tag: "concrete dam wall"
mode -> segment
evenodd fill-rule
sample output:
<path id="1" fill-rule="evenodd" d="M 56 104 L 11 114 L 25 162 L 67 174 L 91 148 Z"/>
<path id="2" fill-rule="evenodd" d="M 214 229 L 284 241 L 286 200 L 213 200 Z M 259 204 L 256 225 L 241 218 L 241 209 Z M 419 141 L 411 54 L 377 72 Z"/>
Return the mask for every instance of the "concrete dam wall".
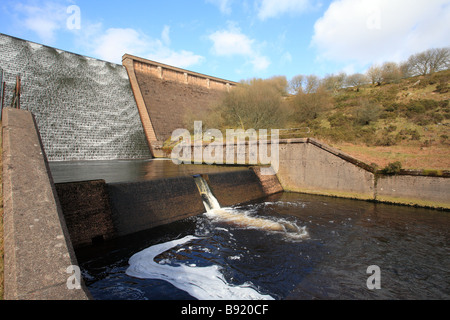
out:
<path id="1" fill-rule="evenodd" d="M 126 54 L 123 58 L 123 64 L 127 69 L 133 90 L 149 140 L 154 148 L 171 137 L 173 131 L 180 128 L 186 128 L 189 116 L 201 115 L 212 108 L 223 98 L 223 94 L 228 91 L 238 83 L 170 66 Z"/>
<path id="2" fill-rule="evenodd" d="M 31 111 L 35 117 L 46 153 L 50 161 L 95 160 L 128 159 L 147 158 L 151 156 L 127 73 L 123 66 L 82 56 L 0 34 L 0 68 L 4 73 L 4 81 L 6 81 L 5 106 L 11 103 L 16 80 L 16 76 L 20 75 L 22 88 L 20 99 L 21 108 Z"/>

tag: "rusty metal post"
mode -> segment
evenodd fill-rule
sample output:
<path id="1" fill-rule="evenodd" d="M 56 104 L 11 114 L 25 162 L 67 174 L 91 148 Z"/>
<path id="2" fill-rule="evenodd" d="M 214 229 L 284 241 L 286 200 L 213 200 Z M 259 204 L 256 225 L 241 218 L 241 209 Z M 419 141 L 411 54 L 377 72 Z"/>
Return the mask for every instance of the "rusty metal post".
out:
<path id="1" fill-rule="evenodd" d="M 20 103 L 21 87 L 21 78 L 19 74 L 16 78 L 16 82 L 17 96 L 17 106 L 16 104 L 17 109 L 20 109 Z"/>

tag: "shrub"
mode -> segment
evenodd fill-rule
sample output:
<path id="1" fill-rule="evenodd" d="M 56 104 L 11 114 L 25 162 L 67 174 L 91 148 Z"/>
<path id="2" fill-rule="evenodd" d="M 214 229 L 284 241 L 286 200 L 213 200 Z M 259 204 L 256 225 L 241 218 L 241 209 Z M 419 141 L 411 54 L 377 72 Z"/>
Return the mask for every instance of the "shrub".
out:
<path id="1" fill-rule="evenodd" d="M 423 104 L 419 101 L 411 101 L 409 105 L 407 107 L 408 114 L 420 114 L 425 113 L 426 110 Z"/>
<path id="2" fill-rule="evenodd" d="M 397 130 L 397 126 L 391 125 L 389 125 L 389 126 L 385 128 L 386 132 L 391 133 Z"/>
<path id="3" fill-rule="evenodd" d="M 408 139 L 417 141 L 420 140 L 421 136 L 417 129 L 402 129 L 398 134 L 399 139 L 405 140 Z"/>
<path id="4" fill-rule="evenodd" d="M 355 120 L 357 124 L 364 125 L 368 125 L 372 122 L 374 122 L 378 120 L 380 116 L 381 111 L 381 107 L 377 104 L 372 103 L 368 102 L 364 102 L 362 106 L 357 110 L 356 114 L 356 118 Z"/>
<path id="5" fill-rule="evenodd" d="M 433 119 L 435 123 L 441 123 L 444 118 L 444 116 L 442 114 L 438 113 L 433 113 L 432 115 L 432 119 Z"/>
<path id="6" fill-rule="evenodd" d="M 225 95 L 219 106 L 214 110 L 216 121 L 216 127 L 239 128 L 246 129 L 250 128 L 257 129 L 264 129 L 281 127 L 286 123 L 288 115 L 282 98 L 283 92 L 282 87 L 271 79 L 266 80 L 260 79 L 252 79 L 242 83 Z"/>
<path id="7" fill-rule="evenodd" d="M 321 87 L 319 87 L 316 92 L 309 93 L 299 92 L 295 97 L 292 102 L 293 107 L 296 112 L 295 115 L 296 120 L 300 122 L 304 122 L 309 120 L 313 120 L 318 118 L 319 114 L 329 109 L 333 106 L 332 103 L 331 96 L 328 91 L 327 91 Z"/>
<path id="8" fill-rule="evenodd" d="M 338 112 L 328 118 L 328 120 L 330 124 L 333 128 L 345 126 L 351 123 L 351 119 L 345 115 L 341 112 Z"/>
<path id="9" fill-rule="evenodd" d="M 400 173 L 402 166 L 401 162 L 397 161 L 398 162 L 390 163 L 382 170 L 382 173 L 386 174 L 393 175 Z"/>
<path id="10" fill-rule="evenodd" d="M 395 137 L 396 136 L 383 134 L 375 143 L 376 146 L 392 146 L 397 144 L 397 138 Z"/>
<path id="11" fill-rule="evenodd" d="M 448 93 L 450 90 L 450 86 L 446 83 L 441 83 L 437 85 L 435 92 L 442 94 Z"/>

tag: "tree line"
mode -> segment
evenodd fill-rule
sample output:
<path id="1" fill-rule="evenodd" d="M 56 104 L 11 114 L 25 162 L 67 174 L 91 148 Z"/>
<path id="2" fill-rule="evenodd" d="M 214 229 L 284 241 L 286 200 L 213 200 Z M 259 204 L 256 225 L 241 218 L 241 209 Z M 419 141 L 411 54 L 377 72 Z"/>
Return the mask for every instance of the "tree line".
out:
<path id="1" fill-rule="evenodd" d="M 360 86 L 371 83 L 374 85 L 381 85 L 384 83 L 391 83 L 401 79 L 416 76 L 423 76 L 430 75 L 436 72 L 448 69 L 450 68 L 450 47 L 445 48 L 436 48 L 427 50 L 423 52 L 411 55 L 406 61 L 400 63 L 392 62 L 386 62 L 380 65 L 375 63 L 369 68 L 365 74 L 359 73 L 348 75 L 344 72 L 337 74 L 328 75 L 321 79 L 315 75 L 298 75 L 292 78 L 289 83 L 290 92 L 297 93 L 301 92 L 306 93 L 316 92 L 321 85 L 326 89 L 335 93 L 340 89 L 347 87 L 354 87 L 358 90 Z"/>
<path id="2" fill-rule="evenodd" d="M 343 72 L 336 74 L 331 74 L 321 78 L 316 75 L 296 75 L 289 82 L 285 76 L 277 76 L 267 79 L 251 79 L 241 81 L 239 85 L 228 93 L 224 97 L 209 113 L 205 113 L 201 118 L 206 128 L 216 128 L 220 129 L 231 128 L 249 129 L 282 128 L 289 123 L 303 123 L 317 118 L 320 113 L 331 108 L 340 89 L 352 87 L 358 92 L 362 86 L 370 84 L 380 86 L 386 83 L 396 82 L 403 78 L 428 75 L 450 68 L 450 47 L 427 50 L 423 52 L 411 55 L 406 61 L 400 63 L 392 62 L 386 62 L 380 65 L 374 64 L 364 73 L 357 73 L 349 75 Z M 186 121 L 187 125 L 191 124 L 191 117 Z M 374 106 L 367 106 L 367 110 L 371 111 Z"/>

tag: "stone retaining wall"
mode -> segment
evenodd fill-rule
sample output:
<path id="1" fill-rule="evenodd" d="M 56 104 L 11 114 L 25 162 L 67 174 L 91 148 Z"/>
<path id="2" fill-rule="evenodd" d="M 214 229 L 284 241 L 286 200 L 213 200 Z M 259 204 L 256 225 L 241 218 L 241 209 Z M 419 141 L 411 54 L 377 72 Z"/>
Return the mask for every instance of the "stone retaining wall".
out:
<path id="1" fill-rule="evenodd" d="M 67 273 L 67 268 L 77 263 L 73 248 L 47 163 L 45 152 L 43 148 L 34 118 L 30 112 L 8 108 L 3 110 L 3 180 L 4 230 L 4 299 L 9 300 L 84 300 L 89 298 L 89 293 L 83 288 L 79 290 L 70 290 L 67 286 L 67 280 L 72 275 Z"/>
<path id="2" fill-rule="evenodd" d="M 450 175 L 446 171 L 440 176 L 429 176 L 414 172 L 403 171 L 396 175 L 387 175 L 373 169 L 368 165 L 352 157 L 313 139 L 294 139 L 280 142 L 280 166 L 278 174 L 279 180 L 285 191 L 305 193 L 374 201 L 447 210 L 450 209 Z"/>

